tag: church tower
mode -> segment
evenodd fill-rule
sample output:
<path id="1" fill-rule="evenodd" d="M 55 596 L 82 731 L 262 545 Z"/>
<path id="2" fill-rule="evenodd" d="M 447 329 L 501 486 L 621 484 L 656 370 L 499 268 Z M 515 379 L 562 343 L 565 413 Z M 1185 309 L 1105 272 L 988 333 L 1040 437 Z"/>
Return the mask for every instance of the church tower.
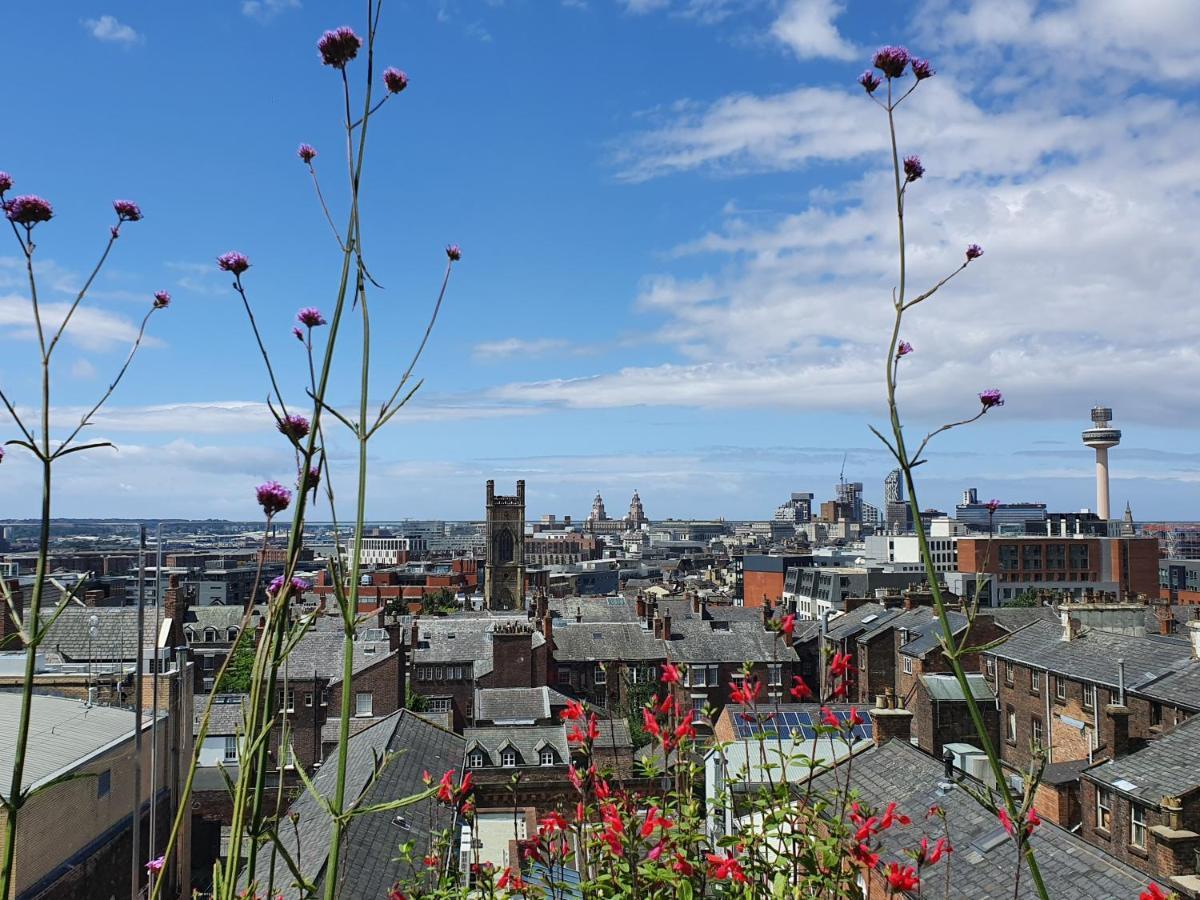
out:
<path id="1" fill-rule="evenodd" d="M 493 610 L 521 610 L 524 605 L 525 565 L 525 480 L 517 480 L 515 496 L 496 495 L 494 481 L 489 480 L 487 484 L 486 553 L 484 595 L 486 608 Z"/>
<path id="2" fill-rule="evenodd" d="M 634 530 L 640 529 L 643 524 L 647 523 L 648 519 L 645 515 L 643 505 L 636 488 L 631 499 L 627 521 L 627 527 Z"/>

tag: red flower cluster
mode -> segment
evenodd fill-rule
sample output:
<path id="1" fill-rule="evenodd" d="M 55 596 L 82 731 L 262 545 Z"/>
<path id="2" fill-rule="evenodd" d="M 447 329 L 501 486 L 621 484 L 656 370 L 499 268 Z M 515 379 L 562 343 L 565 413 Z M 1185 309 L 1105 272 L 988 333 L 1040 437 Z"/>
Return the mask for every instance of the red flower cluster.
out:
<path id="1" fill-rule="evenodd" d="M 1030 808 L 1026 814 L 1022 825 L 1022 829 L 1025 837 L 1030 836 L 1041 821 L 1035 808 Z M 1016 837 L 1017 828 L 1006 809 L 1001 808 L 998 813 L 998 818 L 1008 835 Z"/>
<path id="2" fill-rule="evenodd" d="M 746 883 L 748 879 L 739 861 L 733 855 L 728 853 L 723 855 L 709 853 L 706 857 L 709 864 L 709 876 L 719 880 L 729 879 L 738 883 Z"/>
<path id="3" fill-rule="evenodd" d="M 913 866 L 902 866 L 894 862 L 889 865 L 888 878 L 889 885 L 895 890 L 906 891 L 914 889 L 919 885 L 920 880 Z"/>

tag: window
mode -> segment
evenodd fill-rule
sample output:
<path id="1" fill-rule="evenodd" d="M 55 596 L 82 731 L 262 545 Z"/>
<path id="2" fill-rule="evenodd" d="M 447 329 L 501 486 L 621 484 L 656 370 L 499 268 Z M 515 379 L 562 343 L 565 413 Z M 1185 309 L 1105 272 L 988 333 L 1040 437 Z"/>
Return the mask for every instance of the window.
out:
<path id="1" fill-rule="evenodd" d="M 482 752 L 477 750 L 478 751 L 472 751 L 468 756 L 468 766 L 472 768 L 481 768 L 484 764 L 484 757 Z"/>
<path id="2" fill-rule="evenodd" d="M 428 708 L 430 712 L 447 713 L 451 711 L 452 707 L 452 698 L 430 698 L 428 701 Z"/>
<path id="3" fill-rule="evenodd" d="M 1005 681 L 1008 686 L 1012 686 L 1014 683 L 1014 665 L 1012 661 L 1006 660 L 1005 663 Z"/>
<path id="4" fill-rule="evenodd" d="M 1096 828 L 1107 831 L 1111 829 L 1111 817 L 1112 797 L 1111 793 L 1108 789 L 1098 786 L 1096 794 Z"/>
<path id="5" fill-rule="evenodd" d="M 594 683 L 597 685 L 605 685 L 607 682 L 607 674 L 603 665 L 597 665 L 594 670 Z"/>
<path id="6" fill-rule="evenodd" d="M 97 798 L 102 799 L 110 795 L 111 789 L 111 770 L 105 770 L 97 776 Z"/>
<path id="7" fill-rule="evenodd" d="M 1089 547 L 1085 544 L 1071 544 L 1069 550 L 1070 568 L 1074 570 L 1085 570 L 1089 568 Z"/>
<path id="8" fill-rule="evenodd" d="M 1012 706 L 1008 706 L 1006 710 L 1007 730 L 1007 739 L 1010 744 L 1015 744 L 1017 737 L 1017 719 L 1015 710 Z"/>
<path id="9" fill-rule="evenodd" d="M 907 655 L 902 655 L 902 665 L 904 674 L 913 675 L 913 664 L 912 657 Z"/>
<path id="10" fill-rule="evenodd" d="M 1055 690 L 1055 696 L 1058 701 L 1065 701 L 1067 698 L 1067 680 L 1060 676 L 1056 676 L 1054 680 Z"/>
<path id="11" fill-rule="evenodd" d="M 439 666 L 434 668 L 434 672 L 435 680 L 440 681 L 444 681 L 444 671 L 443 667 Z"/>
<path id="12" fill-rule="evenodd" d="M 227 631 L 227 639 L 231 642 L 236 642 L 238 638 L 238 628 L 235 626 L 230 626 Z"/>
<path id="13" fill-rule="evenodd" d="M 224 736 L 224 746 L 223 753 L 224 761 L 229 762 L 235 762 L 238 757 L 237 738 L 233 735 Z"/>
<path id="14" fill-rule="evenodd" d="M 571 671 L 567 668 L 559 668 L 557 674 L 557 680 L 559 685 L 571 685 Z"/>
<path id="15" fill-rule="evenodd" d="M 1135 802 L 1130 803 L 1130 844 L 1134 847 L 1141 849 L 1146 849 L 1146 832 L 1145 807 Z"/>
<path id="16" fill-rule="evenodd" d="M 515 751 L 510 748 L 503 750 L 501 754 L 501 766 L 508 768 L 515 767 L 517 763 L 517 755 Z"/>
<path id="17" fill-rule="evenodd" d="M 552 766 L 556 764 L 556 759 L 554 751 L 549 748 L 545 748 L 540 753 L 540 764 L 543 766 Z"/>
<path id="18" fill-rule="evenodd" d="M 295 764 L 295 760 L 293 748 L 290 743 L 286 743 L 281 746 L 280 751 L 281 768 L 294 768 Z"/>
<path id="19" fill-rule="evenodd" d="M 296 692 L 294 688 L 289 687 L 286 691 L 286 712 L 294 712 L 295 708 L 295 700 Z"/>
<path id="20" fill-rule="evenodd" d="M 706 676 L 706 667 L 703 665 L 698 665 L 689 670 L 690 685 L 694 687 L 707 687 Z"/>
<path id="21" fill-rule="evenodd" d="M 691 699 L 692 701 L 692 711 L 698 715 L 702 715 L 707 706 L 707 697 L 703 695 L 693 695 Z"/>
<path id="22" fill-rule="evenodd" d="M 311 708 L 313 705 L 313 693 L 309 691 L 305 691 L 303 697 L 304 695 L 304 703 L 305 707 Z"/>
<path id="23" fill-rule="evenodd" d="M 1150 726 L 1153 728 L 1161 728 L 1163 723 L 1163 709 L 1161 704 L 1153 701 L 1150 705 Z"/>
<path id="24" fill-rule="evenodd" d="M 989 656 L 985 658 L 985 672 L 989 677 L 994 678 L 996 673 L 995 659 Z"/>
<path id="25" fill-rule="evenodd" d="M 355 696 L 356 704 L 355 711 L 355 715 L 359 717 L 369 717 L 373 715 L 373 692 L 357 692 Z"/>
<path id="26" fill-rule="evenodd" d="M 329 694 L 328 688 L 322 688 L 321 693 L 321 698 L 320 705 L 323 707 L 328 706 Z"/>
<path id="27" fill-rule="evenodd" d="M 1041 718 L 1034 715 L 1031 719 L 1031 739 L 1035 750 L 1044 746 L 1044 740 L 1043 723 Z"/>
<path id="28" fill-rule="evenodd" d="M 206 627 L 203 633 L 205 642 L 211 643 L 217 641 L 217 630 L 212 627 Z"/>
<path id="29" fill-rule="evenodd" d="M 1097 690 L 1095 684 L 1084 684 L 1082 692 L 1082 704 L 1085 709 L 1094 710 L 1096 705 L 1096 696 Z"/>
<path id="30" fill-rule="evenodd" d="M 777 686 L 782 684 L 782 664 L 768 664 L 768 685 Z"/>
<path id="31" fill-rule="evenodd" d="M 1030 690 L 1036 693 L 1040 693 L 1041 687 L 1041 671 L 1030 669 Z"/>

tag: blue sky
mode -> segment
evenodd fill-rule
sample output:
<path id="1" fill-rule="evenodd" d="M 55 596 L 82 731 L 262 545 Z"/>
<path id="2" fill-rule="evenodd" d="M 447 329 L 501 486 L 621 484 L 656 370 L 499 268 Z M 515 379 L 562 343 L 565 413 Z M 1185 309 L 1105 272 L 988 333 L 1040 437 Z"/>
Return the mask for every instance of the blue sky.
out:
<path id="1" fill-rule="evenodd" d="M 973 411 L 978 389 L 1001 387 L 1009 404 L 977 425 L 943 438 L 923 472 L 925 505 L 950 506 L 966 485 L 1002 499 L 1042 499 L 1063 510 L 1093 505 L 1090 456 L 1077 440 L 1093 402 L 1112 404 L 1126 440 L 1113 454 L 1113 503 L 1131 502 L 1138 518 L 1195 518 L 1200 452 L 1196 447 L 1200 260 L 1193 229 L 1200 216 L 1196 55 L 1188 42 L 1200 27 L 1200 8 L 1189 0 L 882 4 L 807 0 L 391 0 L 385 8 L 378 61 L 406 69 L 412 84 L 373 119 L 365 197 L 368 261 L 385 290 L 372 298 L 379 393 L 418 341 L 451 240 L 465 249 L 420 372 L 426 387 L 373 445 L 369 517 L 480 517 L 485 479 L 528 479 L 529 513 L 584 514 L 596 489 L 619 511 L 637 487 L 651 516 L 765 517 L 794 489 L 830 495 L 841 461 L 877 503 L 889 462 L 866 428 L 882 419 L 880 374 L 895 267 L 883 117 L 853 83 L 879 43 L 904 42 L 939 70 L 901 109 L 901 148 L 922 155 L 928 172 L 909 198 L 910 257 L 917 284 L 938 278 L 977 240 L 986 256 L 914 317 L 904 335 L 916 346 L 902 398 L 914 433 Z M 294 148 L 309 141 L 340 221 L 339 80 L 318 61 L 314 43 L 325 27 L 360 24 L 360 4 L 232 0 L 186 5 L 104 2 L 11 9 L 9 56 L 8 133 L 0 168 L 55 203 L 56 219 L 37 230 L 44 297 L 61 300 L 91 264 L 105 236 L 113 197 L 136 199 L 148 218 L 127 228 L 56 367 L 55 414 L 63 423 L 105 388 L 154 289 L 170 289 L 175 300 L 92 433 L 121 449 L 71 457 L 60 467 L 57 515 L 252 517 L 254 482 L 289 477 L 290 457 L 261 406 L 267 384 L 237 300 L 212 259 L 233 248 L 250 256 L 249 293 L 285 381 L 300 395 L 305 373 L 289 327 L 298 306 L 330 308 L 339 259 Z M 0 248 L 0 384 L 24 409 L 37 397 L 36 365 L 17 247 Z M 36 470 L 14 448 L 0 469 L 0 511 L 8 517 L 37 513 Z M 343 495 L 350 493 L 349 440 L 330 439 Z M 347 356 L 334 392 L 349 403 L 358 365 Z"/>

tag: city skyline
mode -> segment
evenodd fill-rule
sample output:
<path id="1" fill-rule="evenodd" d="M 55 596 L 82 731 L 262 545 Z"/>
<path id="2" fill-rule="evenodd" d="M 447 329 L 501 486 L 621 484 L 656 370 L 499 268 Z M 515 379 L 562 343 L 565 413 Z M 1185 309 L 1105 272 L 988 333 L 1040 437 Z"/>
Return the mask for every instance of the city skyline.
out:
<path id="1" fill-rule="evenodd" d="M 843 452 L 874 503 L 891 462 L 866 429 L 882 421 L 881 348 L 893 267 L 881 136 L 854 80 L 877 44 L 899 40 L 933 59 L 939 74 L 907 112 L 900 140 L 927 165 L 911 231 L 917 280 L 938 275 L 973 240 L 986 255 L 933 315 L 915 318 L 901 396 L 910 429 L 923 431 L 972 411 L 976 390 L 998 386 L 1009 402 L 981 425 L 941 439 L 921 473 L 922 506 L 950 507 L 965 486 L 1004 500 L 1040 499 L 1063 511 L 1095 506 L 1092 464 L 1077 439 L 1093 404 L 1111 405 L 1127 437 L 1111 456 L 1112 506 L 1146 520 L 1192 518 L 1200 455 L 1187 449 L 1198 320 L 1188 301 L 1200 261 L 1184 225 L 1200 212 L 1186 163 L 1200 117 L 1189 87 L 1198 67 L 1182 39 L 1198 10 L 1185 3 L 1129 11 L 1121 26 L 1082 6 L 967 5 L 924 2 L 902 17 L 826 0 L 534 3 L 466 1 L 388 9 L 405 27 L 390 33 L 381 60 L 408 70 L 412 84 L 381 120 L 370 175 L 381 294 L 379 333 L 411 347 L 432 301 L 445 242 L 465 249 L 420 373 L 424 389 L 375 445 L 368 518 L 480 518 L 482 482 L 528 480 L 530 512 L 585 513 L 592 493 L 642 491 L 650 516 L 764 518 L 793 490 L 832 491 Z M 337 172 L 333 87 L 313 63 L 315 37 L 334 22 L 315 4 L 249 2 L 173 12 L 114 2 L 101 11 L 31 7 L 12 11 L 13 32 L 55 36 L 12 46 L 13 65 L 40 73 L 40 88 L 11 98 L 10 117 L 40 122 L 37 143 L 13 142 L 0 162 L 21 191 L 39 191 L 55 202 L 56 216 L 38 235 L 52 301 L 80 282 L 116 195 L 138 200 L 148 218 L 127 229 L 60 363 L 61 423 L 103 391 L 153 290 L 170 289 L 176 300 L 92 433 L 121 451 L 66 460 L 56 480 L 55 516 L 252 518 L 254 482 L 288 478 L 289 456 L 261 402 L 267 385 L 215 255 L 236 248 L 252 258 L 246 284 L 286 383 L 299 385 L 301 361 L 288 332 L 297 307 L 326 305 L 332 249 L 294 148 L 303 140 L 318 146 L 320 172 Z M 21 276 L 12 248 L 0 251 L 1 378 L 23 407 L 37 398 Z M 37 514 L 33 462 L 12 447 L 0 470 L 0 508 L 12 516 Z M 336 476 L 349 471 L 350 443 L 334 433 L 329 445 Z M 121 107 L 78 92 L 79 80 L 104 85 Z M 137 132 L 153 112 L 153 141 Z"/>

